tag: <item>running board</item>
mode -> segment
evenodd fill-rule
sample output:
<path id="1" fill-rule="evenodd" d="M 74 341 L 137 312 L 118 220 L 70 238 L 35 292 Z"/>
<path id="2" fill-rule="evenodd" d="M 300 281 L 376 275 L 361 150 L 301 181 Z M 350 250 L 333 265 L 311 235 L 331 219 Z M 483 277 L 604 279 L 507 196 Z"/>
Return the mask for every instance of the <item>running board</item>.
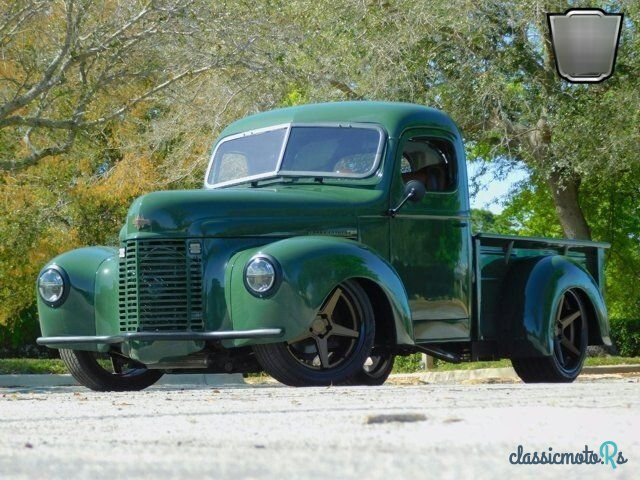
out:
<path id="1" fill-rule="evenodd" d="M 452 363 L 461 363 L 461 358 L 460 356 L 446 351 L 439 348 L 415 344 L 414 348 L 419 351 L 435 358 L 446 361 Z"/>

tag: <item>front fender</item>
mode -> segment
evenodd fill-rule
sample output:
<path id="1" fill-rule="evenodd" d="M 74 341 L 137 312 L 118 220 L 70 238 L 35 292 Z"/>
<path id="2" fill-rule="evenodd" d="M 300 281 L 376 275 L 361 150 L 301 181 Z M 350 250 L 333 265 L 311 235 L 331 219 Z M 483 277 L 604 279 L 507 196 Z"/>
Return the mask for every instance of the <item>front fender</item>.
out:
<path id="1" fill-rule="evenodd" d="M 394 269 L 383 259 L 363 245 L 354 241 L 332 237 L 307 236 L 289 238 L 258 248 L 246 250 L 237 254 L 230 260 L 225 279 L 227 302 L 231 307 L 230 312 L 234 330 L 274 327 L 284 328 L 284 341 L 298 337 L 308 330 L 322 304 L 335 286 L 348 279 L 367 279 L 377 284 L 385 294 L 391 306 L 398 344 L 413 344 L 411 316 L 407 297 L 403 284 Z M 257 298 L 249 293 L 244 284 L 244 268 L 249 259 L 257 253 L 268 254 L 277 260 L 282 270 L 282 281 L 276 293 L 268 298 Z M 246 340 L 235 340 L 232 345 L 239 346 L 257 342 Z"/>
<path id="2" fill-rule="evenodd" d="M 580 266 L 564 256 L 556 255 L 552 256 L 530 258 L 514 263 L 506 277 L 502 302 L 506 315 L 505 336 L 504 340 L 509 349 L 511 357 L 550 356 L 553 351 L 551 332 L 561 294 L 572 288 L 579 292 L 589 313 L 589 344 L 611 344 L 607 312 L 601 292 L 592 276 Z"/>
<path id="3" fill-rule="evenodd" d="M 98 273 L 106 277 L 107 283 L 117 284 L 117 267 L 110 271 L 100 270 L 101 265 L 110 259 L 115 259 L 110 262 L 117 265 L 117 249 L 105 247 L 87 247 L 64 253 L 55 258 L 44 267 L 43 271 L 53 265 L 60 267 L 66 272 L 70 283 L 69 287 L 69 293 L 63 304 L 55 308 L 50 307 L 43 302 L 36 292 L 40 327 L 43 337 L 67 336 L 96 336 L 96 306 L 95 302 L 96 280 Z M 98 346 L 84 345 L 79 345 L 77 349 L 92 350 L 97 350 Z M 72 345 L 67 348 L 76 348 Z M 113 307 L 117 308 L 117 302 Z"/>

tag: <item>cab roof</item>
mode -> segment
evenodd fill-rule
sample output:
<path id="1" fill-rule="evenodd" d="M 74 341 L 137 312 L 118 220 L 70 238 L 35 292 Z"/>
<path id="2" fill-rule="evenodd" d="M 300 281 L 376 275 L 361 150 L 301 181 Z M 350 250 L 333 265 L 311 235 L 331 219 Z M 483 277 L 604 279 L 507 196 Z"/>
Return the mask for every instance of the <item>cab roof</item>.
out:
<path id="1" fill-rule="evenodd" d="M 297 123 L 370 123 L 382 126 L 387 132 L 391 138 L 398 138 L 405 129 L 411 127 L 427 127 L 444 129 L 455 135 L 459 136 L 459 132 L 453 120 L 442 111 L 415 104 L 392 102 L 360 101 L 351 101 L 347 102 L 337 102 L 310 104 L 267 111 L 249 116 L 232 123 L 221 133 L 220 138 L 239 133 L 280 124 Z"/>

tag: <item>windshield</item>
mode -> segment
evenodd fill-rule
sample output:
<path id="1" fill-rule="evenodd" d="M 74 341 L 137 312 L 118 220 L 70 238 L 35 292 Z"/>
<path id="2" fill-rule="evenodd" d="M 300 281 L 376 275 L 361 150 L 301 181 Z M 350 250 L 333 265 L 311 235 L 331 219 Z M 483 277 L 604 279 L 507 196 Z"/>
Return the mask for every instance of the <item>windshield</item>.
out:
<path id="1" fill-rule="evenodd" d="M 284 125 L 231 136 L 221 141 L 213 154 L 207 177 L 207 186 L 216 187 L 276 176 L 301 176 L 363 178 L 373 173 L 377 167 L 380 159 L 384 136 L 380 128 L 373 126 L 310 126 Z"/>

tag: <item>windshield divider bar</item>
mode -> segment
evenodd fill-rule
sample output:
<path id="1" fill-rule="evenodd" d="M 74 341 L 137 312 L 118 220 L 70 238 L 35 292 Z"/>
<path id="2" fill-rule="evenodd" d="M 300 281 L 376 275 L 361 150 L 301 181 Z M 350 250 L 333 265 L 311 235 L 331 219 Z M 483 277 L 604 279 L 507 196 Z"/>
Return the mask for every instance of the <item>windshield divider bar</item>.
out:
<path id="1" fill-rule="evenodd" d="M 275 171 L 275 175 L 278 175 L 281 169 L 288 142 L 292 127 L 292 123 L 288 123 L 287 130 L 284 137 Z"/>

